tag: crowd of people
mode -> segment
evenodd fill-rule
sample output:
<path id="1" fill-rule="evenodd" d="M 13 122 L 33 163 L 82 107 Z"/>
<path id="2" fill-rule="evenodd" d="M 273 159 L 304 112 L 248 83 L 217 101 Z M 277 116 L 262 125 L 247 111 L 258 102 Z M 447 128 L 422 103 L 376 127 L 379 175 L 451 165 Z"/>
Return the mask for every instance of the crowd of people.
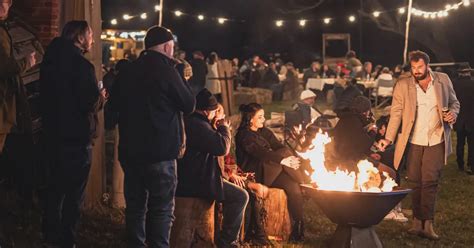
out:
<path id="1" fill-rule="evenodd" d="M 241 225 L 246 224 L 244 241 L 257 245 L 271 245 L 263 225 L 261 200 L 268 192 L 269 187 L 282 189 L 286 194 L 291 223 L 290 242 L 304 242 L 304 196 L 299 184 L 308 182 L 309 162 L 300 157 L 295 150 L 306 149 L 303 141 L 297 149 L 281 141 L 265 125 L 265 109 L 257 102 L 240 105 L 241 119 L 237 129 L 233 131 L 220 102 L 221 91 L 217 64 L 220 57 L 212 52 L 206 61 L 202 52 L 196 51 L 188 63 L 184 51 L 175 51 L 172 31 L 155 25 L 147 31 L 144 50 L 134 61 L 122 60 L 104 78 L 103 88 L 97 80 L 94 65 L 83 56 L 93 47 L 93 31 L 86 21 L 71 21 L 64 26 L 62 33 L 49 44 L 40 67 L 40 109 L 42 120 L 42 161 L 49 172 L 46 193 L 43 197 L 43 247 L 75 247 L 77 225 L 92 160 L 91 151 L 99 123 L 97 113 L 105 108 L 106 127 L 119 129 L 119 159 L 125 175 L 124 184 L 127 247 L 168 247 L 172 227 L 175 196 L 204 198 L 223 203 L 223 225 L 216 238 L 216 247 L 237 247 L 241 244 L 240 235 Z M 328 163 L 349 165 L 348 170 L 354 170 L 358 160 L 368 159 L 382 171 L 386 171 L 400 183 L 400 167 L 406 166 L 409 181 L 413 184 L 413 226 L 408 232 L 431 239 L 440 239 L 434 230 L 435 204 L 441 169 L 451 151 L 451 130 L 454 123 L 458 135 L 457 160 L 460 170 L 464 170 L 464 139 L 469 145 L 468 165 L 473 169 L 473 131 L 470 69 L 460 71 L 461 78 L 453 85 L 447 75 L 429 70 L 429 56 L 421 51 L 411 52 L 408 66 L 398 66 L 392 71 L 377 65 L 373 71 L 371 62 L 362 63 L 351 50 L 344 64 L 330 65 L 314 62 L 303 73 L 301 86 L 298 71 L 291 62 L 285 63 L 278 59 L 267 64 L 258 55 L 240 65 L 237 59 L 232 60 L 235 80 L 242 86 L 267 88 L 273 91 L 277 101 L 285 90 L 306 85 L 309 78 L 331 78 L 340 79 L 332 89 L 335 95 L 334 116 L 321 113 L 314 105 L 319 93 L 305 89 L 291 110 L 299 117 L 289 125 L 302 127 L 308 138 L 321 128 L 334 138 L 333 146 L 326 155 Z M 2 43 L 1 78 L 0 153 L 12 129 L 19 126 L 22 109 L 14 107 L 23 88 L 18 75 L 35 64 L 34 53 L 17 62 L 13 56 L 8 31 L 2 23 L 1 33 Z M 390 114 L 375 120 L 371 111 L 373 105 L 363 88 L 357 87 L 357 80 L 391 80 L 396 80 Z M 230 153 L 233 138 L 238 169 L 230 168 L 223 158 Z M 407 221 L 398 208 L 391 218 L 402 221 Z M 8 11 L 10 5 L 1 5 Z"/>

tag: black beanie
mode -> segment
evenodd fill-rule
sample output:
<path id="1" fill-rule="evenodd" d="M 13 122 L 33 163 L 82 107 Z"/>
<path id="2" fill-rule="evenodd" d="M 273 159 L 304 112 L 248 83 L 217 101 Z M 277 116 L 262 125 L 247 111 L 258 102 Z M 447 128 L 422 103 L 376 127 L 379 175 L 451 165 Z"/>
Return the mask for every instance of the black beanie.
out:
<path id="1" fill-rule="evenodd" d="M 163 27 L 158 26 L 154 26 L 150 28 L 149 28 L 145 37 L 144 41 L 145 45 L 145 49 L 149 49 L 149 48 L 169 41 L 174 39 L 172 32 L 168 29 Z"/>
<path id="2" fill-rule="evenodd" d="M 199 92 L 196 97 L 196 109 L 199 110 L 216 110 L 218 107 L 218 102 L 216 98 L 210 91 L 205 88 Z"/>
<path id="3" fill-rule="evenodd" d="M 370 110 L 371 108 L 371 103 L 369 99 L 367 97 L 363 96 L 358 96 L 352 99 L 351 103 L 350 109 L 358 113 L 363 113 Z"/>

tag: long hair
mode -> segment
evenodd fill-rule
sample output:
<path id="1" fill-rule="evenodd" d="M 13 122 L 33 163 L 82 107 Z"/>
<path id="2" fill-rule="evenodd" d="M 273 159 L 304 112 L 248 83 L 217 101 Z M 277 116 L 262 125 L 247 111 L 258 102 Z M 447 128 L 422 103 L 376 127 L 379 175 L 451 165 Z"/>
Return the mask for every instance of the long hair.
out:
<path id="1" fill-rule="evenodd" d="M 89 29 L 89 25 L 87 21 L 83 20 L 74 20 L 65 24 L 65 25 L 62 31 L 61 37 L 67 40 L 69 40 L 73 42 L 78 42 L 79 40 L 79 36 L 84 36 Z"/>
<path id="2" fill-rule="evenodd" d="M 249 129 L 251 124 L 250 123 L 251 119 L 255 116 L 257 112 L 263 108 L 260 104 L 256 103 L 251 103 L 247 104 L 244 104 L 240 105 L 239 110 L 241 113 L 241 121 L 238 130 Z"/>

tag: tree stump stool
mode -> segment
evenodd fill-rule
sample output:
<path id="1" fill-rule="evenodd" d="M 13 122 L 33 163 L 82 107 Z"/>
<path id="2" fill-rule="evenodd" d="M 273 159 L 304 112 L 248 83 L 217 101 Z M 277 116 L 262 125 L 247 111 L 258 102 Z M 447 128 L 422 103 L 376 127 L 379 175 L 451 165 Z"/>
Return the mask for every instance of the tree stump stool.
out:
<path id="1" fill-rule="evenodd" d="M 288 240 L 289 236 L 291 232 L 291 222 L 289 214 L 287 207 L 287 198 L 285 193 L 283 190 L 275 188 L 269 188 L 269 195 L 265 198 L 263 206 L 266 212 L 265 230 L 270 239 L 279 240 Z"/>
<path id="2" fill-rule="evenodd" d="M 197 198 L 176 197 L 175 202 L 175 211 L 174 209 L 175 220 L 172 227 L 170 241 L 170 247 L 197 248 L 203 248 L 214 247 L 214 201 Z"/>

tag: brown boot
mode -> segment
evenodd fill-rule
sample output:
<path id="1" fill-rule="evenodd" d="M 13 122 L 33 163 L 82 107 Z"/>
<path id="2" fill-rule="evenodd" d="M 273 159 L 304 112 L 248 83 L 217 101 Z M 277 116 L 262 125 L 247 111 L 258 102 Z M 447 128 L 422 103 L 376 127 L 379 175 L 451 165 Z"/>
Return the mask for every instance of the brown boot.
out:
<path id="1" fill-rule="evenodd" d="M 417 219 L 418 218 L 413 218 L 412 225 L 412 226 L 408 231 L 409 234 L 418 235 L 420 235 L 421 234 L 423 230 L 422 221 Z"/>
<path id="2" fill-rule="evenodd" d="M 424 227 L 422 231 L 421 236 L 422 236 L 431 240 L 438 240 L 440 239 L 439 235 L 437 235 L 434 231 L 433 224 L 433 220 L 426 220 L 424 224 Z"/>

